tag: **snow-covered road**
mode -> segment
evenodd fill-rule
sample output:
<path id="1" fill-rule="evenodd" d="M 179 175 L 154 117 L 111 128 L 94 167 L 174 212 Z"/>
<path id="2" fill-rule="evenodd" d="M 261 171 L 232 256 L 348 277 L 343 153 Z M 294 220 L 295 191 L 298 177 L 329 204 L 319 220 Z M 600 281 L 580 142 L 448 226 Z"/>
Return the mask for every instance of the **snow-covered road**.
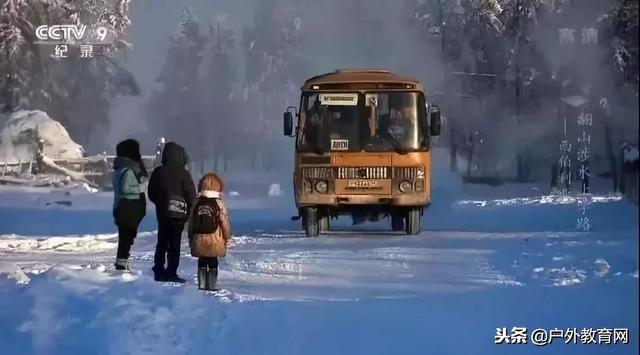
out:
<path id="1" fill-rule="evenodd" d="M 120 274 L 110 270 L 117 240 L 111 224 L 107 195 L 76 196 L 72 207 L 54 206 L 32 191 L 22 191 L 24 204 L 18 209 L 0 205 L 0 345 L 3 354 L 142 354 L 210 353 L 221 354 L 533 354 L 637 354 L 638 334 L 638 240 L 637 207 L 622 201 L 604 198 L 590 209 L 593 231 L 575 232 L 576 204 L 567 203 L 531 202 L 525 199 L 504 203 L 463 201 L 435 204 L 423 218 L 427 230 L 417 237 L 375 231 L 388 226 L 386 221 L 356 229 L 346 220 L 335 221 L 331 234 L 311 239 L 303 237 L 297 223 L 288 219 L 293 212 L 285 200 L 261 201 L 229 200 L 234 231 L 233 247 L 221 265 L 218 294 L 200 292 L 195 288 L 195 262 L 184 245 L 180 271 L 189 281 L 183 286 L 153 282 L 151 270 L 156 233 L 151 210 L 134 245 L 132 274 Z M 497 326 L 540 328 L 629 328 L 632 344 L 582 346 L 557 342 L 549 346 L 493 344 Z"/>

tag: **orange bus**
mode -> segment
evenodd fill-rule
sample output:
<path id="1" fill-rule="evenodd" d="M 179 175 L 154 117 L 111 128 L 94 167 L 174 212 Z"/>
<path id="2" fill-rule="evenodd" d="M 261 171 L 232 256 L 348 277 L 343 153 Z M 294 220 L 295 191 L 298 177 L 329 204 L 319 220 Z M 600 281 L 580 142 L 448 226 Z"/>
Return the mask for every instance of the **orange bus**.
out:
<path id="1" fill-rule="evenodd" d="M 342 215 L 351 215 L 355 224 L 389 218 L 392 231 L 404 231 L 411 236 L 421 232 L 421 218 L 430 201 L 430 149 L 433 137 L 440 134 L 440 111 L 438 106 L 428 103 L 423 87 L 418 81 L 381 70 L 338 70 L 308 79 L 301 88 L 300 108 L 289 107 L 284 114 L 284 135 L 295 138 L 295 164 L 293 176 L 295 200 L 299 213 L 295 219 L 301 219 L 303 229 L 308 237 L 315 237 L 330 230 L 330 220 Z M 294 126 L 294 114 L 298 123 Z"/>

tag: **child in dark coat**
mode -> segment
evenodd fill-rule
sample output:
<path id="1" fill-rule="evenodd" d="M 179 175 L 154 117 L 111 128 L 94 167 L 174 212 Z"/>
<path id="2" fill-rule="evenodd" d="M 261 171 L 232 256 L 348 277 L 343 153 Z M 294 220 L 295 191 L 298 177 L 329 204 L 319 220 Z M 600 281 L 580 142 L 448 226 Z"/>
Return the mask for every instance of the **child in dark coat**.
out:
<path id="1" fill-rule="evenodd" d="M 179 264 L 181 237 L 185 224 L 189 217 L 196 198 L 196 193 L 194 184 L 190 174 L 185 168 L 188 163 L 188 158 L 184 148 L 173 142 L 168 142 L 165 146 L 162 153 L 162 165 L 154 169 L 149 182 L 148 191 L 149 199 L 155 204 L 158 227 L 158 239 L 154 259 L 154 277 L 156 281 L 186 282 L 176 274 Z"/>

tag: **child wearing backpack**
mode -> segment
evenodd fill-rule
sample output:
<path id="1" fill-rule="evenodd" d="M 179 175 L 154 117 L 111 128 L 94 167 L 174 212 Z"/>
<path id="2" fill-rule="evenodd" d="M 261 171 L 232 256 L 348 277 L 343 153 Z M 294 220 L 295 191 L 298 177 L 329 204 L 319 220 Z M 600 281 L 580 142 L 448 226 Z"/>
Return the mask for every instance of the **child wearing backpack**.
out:
<path id="1" fill-rule="evenodd" d="M 225 257 L 231 234 L 228 212 L 221 198 L 221 193 L 223 189 L 223 183 L 220 177 L 213 173 L 206 173 L 198 183 L 198 198 L 189 223 L 189 243 L 192 256 L 198 257 L 198 288 L 202 290 L 214 291 L 216 285 L 218 273 L 218 257 Z"/>
<path id="2" fill-rule="evenodd" d="M 184 279 L 178 276 L 177 271 L 179 266 L 181 238 L 184 227 L 189 218 L 196 196 L 196 190 L 190 174 L 186 168 L 188 164 L 188 155 L 183 147 L 174 142 L 167 142 L 163 149 L 162 156 L 162 165 L 155 168 L 149 181 L 148 192 L 149 199 L 155 204 L 158 227 L 158 239 L 154 259 L 154 280 L 161 282 L 172 282 L 185 283 Z"/>

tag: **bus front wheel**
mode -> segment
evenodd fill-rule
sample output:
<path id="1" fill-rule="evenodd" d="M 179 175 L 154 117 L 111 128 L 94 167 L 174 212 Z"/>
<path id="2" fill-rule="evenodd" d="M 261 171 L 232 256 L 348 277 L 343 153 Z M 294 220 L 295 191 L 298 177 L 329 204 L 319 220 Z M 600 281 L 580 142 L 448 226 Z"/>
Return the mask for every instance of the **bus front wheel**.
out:
<path id="1" fill-rule="evenodd" d="M 421 222 L 422 212 L 421 208 L 412 208 L 408 210 L 406 221 L 406 233 L 409 235 L 418 235 L 421 231 Z"/>
<path id="2" fill-rule="evenodd" d="M 317 237 L 319 233 L 319 226 L 318 209 L 314 207 L 306 207 L 301 210 L 302 222 L 302 226 L 305 233 L 307 237 Z"/>

